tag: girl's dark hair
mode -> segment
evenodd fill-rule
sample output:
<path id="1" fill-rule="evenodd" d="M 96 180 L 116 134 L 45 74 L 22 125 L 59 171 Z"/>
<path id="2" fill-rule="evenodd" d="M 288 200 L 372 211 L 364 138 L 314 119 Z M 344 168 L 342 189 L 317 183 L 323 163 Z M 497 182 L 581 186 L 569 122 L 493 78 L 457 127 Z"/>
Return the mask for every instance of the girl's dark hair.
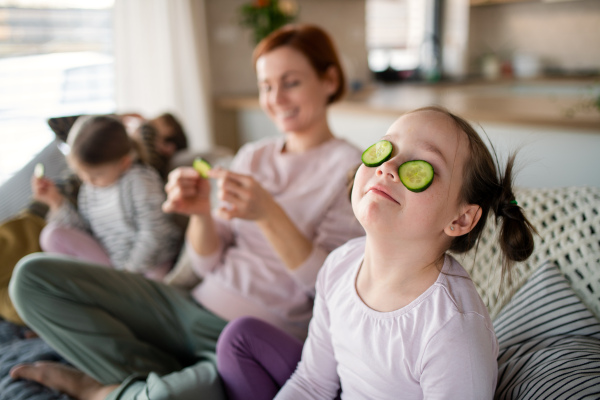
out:
<path id="1" fill-rule="evenodd" d="M 333 66 L 337 72 L 339 83 L 337 90 L 329 97 L 328 102 L 330 104 L 339 100 L 344 96 L 346 89 L 346 79 L 335 47 L 332 39 L 325 31 L 316 25 L 304 24 L 291 24 L 274 31 L 258 43 L 253 53 L 253 65 L 255 66 L 258 59 L 263 55 L 279 47 L 288 46 L 302 53 L 307 59 L 321 79 L 325 76 L 329 68 Z"/>
<path id="2" fill-rule="evenodd" d="M 182 125 L 176 117 L 172 114 L 168 112 L 165 112 L 153 119 L 156 120 L 161 120 L 172 129 L 172 135 L 167 139 L 174 144 L 177 150 L 182 150 L 187 148 L 188 144 L 186 135 Z"/>
<path id="3" fill-rule="evenodd" d="M 510 281 L 510 271 L 514 263 L 526 260 L 532 254 L 534 247 L 533 233 L 537 233 L 535 229 L 525 216 L 521 207 L 516 203 L 513 191 L 513 174 L 514 164 L 516 153 L 511 154 L 508 158 L 504 174 L 500 173 L 500 168 L 497 157 L 494 158 L 481 138 L 469 122 L 441 107 L 434 106 L 417 109 L 411 112 L 426 111 L 432 111 L 439 112 L 451 118 L 459 129 L 466 134 L 469 144 L 469 157 L 466 161 L 463 173 L 463 184 L 460 194 L 460 200 L 468 204 L 478 205 L 481 209 L 481 216 L 476 226 L 467 234 L 454 238 L 449 250 L 456 253 L 465 253 L 473 248 L 482 234 L 490 211 L 495 214 L 496 223 L 500 224 L 499 244 L 503 254 L 502 261 L 502 277 L 507 277 Z"/>
<path id="4" fill-rule="evenodd" d="M 74 157 L 81 162 L 93 166 L 109 163 L 120 159 L 135 150 L 142 156 L 141 149 L 129 136 L 123 123 L 117 117 L 102 115 L 96 116 L 79 117 L 85 119 L 81 122 L 77 121 L 73 128 L 77 131 L 69 133 L 74 136 L 70 143 L 70 155 Z"/>

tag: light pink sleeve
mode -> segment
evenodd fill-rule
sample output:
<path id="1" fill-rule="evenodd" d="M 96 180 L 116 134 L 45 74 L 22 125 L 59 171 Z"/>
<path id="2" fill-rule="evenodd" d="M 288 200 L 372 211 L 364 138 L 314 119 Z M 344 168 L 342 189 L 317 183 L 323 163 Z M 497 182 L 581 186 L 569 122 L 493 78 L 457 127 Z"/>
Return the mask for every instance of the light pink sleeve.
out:
<path id="1" fill-rule="evenodd" d="M 498 346 L 494 332 L 487 325 L 484 317 L 475 313 L 466 314 L 458 314 L 449 321 L 428 343 L 421 361 L 421 376 L 420 383 L 425 399 L 429 400 L 448 399 L 493 399 L 497 377 L 497 362 Z"/>
<path id="2" fill-rule="evenodd" d="M 232 228 L 230 222 L 216 216 L 216 212 L 213 212 L 213 218 L 220 241 L 219 246 L 216 251 L 209 255 L 203 256 L 197 254 L 193 247 L 186 240 L 185 247 L 185 251 L 190 260 L 195 273 L 200 277 L 204 277 L 211 272 L 221 264 L 224 258 L 224 254 L 233 242 L 234 237 Z M 231 162 L 231 170 L 240 170 L 240 165 L 247 161 L 249 153 L 248 146 L 243 146 Z"/>
<path id="3" fill-rule="evenodd" d="M 194 249 L 192 245 L 185 241 L 185 251 L 191 262 L 192 267 L 197 276 L 204 277 L 220 265 L 224 257 L 224 253 L 233 241 L 233 233 L 229 223 L 217 217 L 213 217 L 215 222 L 217 233 L 220 239 L 218 249 L 210 255 L 203 256 L 199 255 Z"/>
<path id="4" fill-rule="evenodd" d="M 329 253 L 349 240 L 360 236 L 364 236 L 365 232 L 354 216 L 349 198 L 344 189 L 339 196 L 335 196 L 335 200 L 328 208 L 317 230 L 316 236 L 313 241 L 313 249 L 309 256 L 298 268 L 293 271 L 292 275 L 297 282 L 304 287 L 304 290 L 312 296 L 314 296 L 314 289 L 317 276 Z"/>
<path id="5" fill-rule="evenodd" d="M 335 399 L 340 385 L 337 373 L 337 365 L 331 340 L 329 313 L 324 295 L 327 291 L 325 280 L 326 265 L 324 265 L 316 284 L 317 288 L 313 314 L 309 327 L 309 333 L 303 348 L 301 361 L 293 375 L 284 385 L 275 398 L 277 400 L 318 400 Z"/>

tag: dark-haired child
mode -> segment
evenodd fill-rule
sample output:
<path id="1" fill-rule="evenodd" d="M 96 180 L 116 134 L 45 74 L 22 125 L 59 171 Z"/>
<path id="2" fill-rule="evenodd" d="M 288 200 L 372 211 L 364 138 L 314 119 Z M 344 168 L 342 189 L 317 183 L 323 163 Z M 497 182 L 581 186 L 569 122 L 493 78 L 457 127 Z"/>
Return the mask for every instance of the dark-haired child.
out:
<path id="1" fill-rule="evenodd" d="M 330 254 L 317 278 L 315 304 L 308 337 L 304 344 L 262 321 L 246 317 L 230 323 L 221 334 L 217 347 L 218 368 L 230 399 L 335 399 L 341 389 L 342 399 L 492 399 L 496 385 L 498 344 L 488 312 L 467 272 L 447 251 L 466 252 L 475 245 L 491 210 L 502 225 L 500 239 L 505 261 L 503 270 L 528 257 L 533 250 L 533 229 L 515 201 L 511 182 L 514 157 L 510 158 L 504 174 L 497 171 L 493 157 L 479 136 L 467 122 L 443 109 L 430 107 L 405 114 L 392 125 L 383 139 L 391 153 L 388 159 L 375 159 L 371 166 L 361 165 L 356 174 L 352 194 L 353 212 L 366 231 L 366 236 L 351 240 Z M 416 175 L 405 172 L 401 166 L 415 166 Z"/>
<path id="2" fill-rule="evenodd" d="M 142 274 L 152 279 L 160 280 L 170 269 L 177 254 L 182 234 L 179 228 L 173 223 L 172 218 L 161 210 L 161 205 L 166 198 L 162 180 L 154 169 L 141 163 L 139 146 L 130 138 L 122 122 L 113 116 L 85 116 L 78 119 L 71 130 L 68 139 L 70 151 L 67 157 L 70 166 L 82 182 L 77 198 L 77 207 L 67 200 L 58 190 L 52 181 L 43 177 L 33 177 L 32 184 L 35 199 L 49 205 L 48 223 L 40 236 L 40 243 L 43 251 L 64 254 L 95 263 Z"/>

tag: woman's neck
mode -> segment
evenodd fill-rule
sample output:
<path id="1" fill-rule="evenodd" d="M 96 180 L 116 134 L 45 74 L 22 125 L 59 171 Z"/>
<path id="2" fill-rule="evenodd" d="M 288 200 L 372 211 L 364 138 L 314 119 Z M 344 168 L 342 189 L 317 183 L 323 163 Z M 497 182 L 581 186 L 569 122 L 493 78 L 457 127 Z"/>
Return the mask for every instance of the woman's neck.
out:
<path id="1" fill-rule="evenodd" d="M 333 133 L 332 133 L 326 120 L 325 120 L 320 123 L 311 128 L 311 129 L 299 132 L 285 132 L 286 140 L 284 152 L 291 153 L 303 153 L 326 142 L 334 137 Z"/>
<path id="2" fill-rule="evenodd" d="M 362 300 L 370 307 L 378 311 L 387 312 L 399 309 L 409 304 L 434 284 L 438 277 L 443 265 L 445 252 L 441 249 L 435 249 L 428 245 L 419 246 L 412 243 L 406 246 L 374 240 L 367 237 L 364 259 L 356 281 L 356 289 Z"/>

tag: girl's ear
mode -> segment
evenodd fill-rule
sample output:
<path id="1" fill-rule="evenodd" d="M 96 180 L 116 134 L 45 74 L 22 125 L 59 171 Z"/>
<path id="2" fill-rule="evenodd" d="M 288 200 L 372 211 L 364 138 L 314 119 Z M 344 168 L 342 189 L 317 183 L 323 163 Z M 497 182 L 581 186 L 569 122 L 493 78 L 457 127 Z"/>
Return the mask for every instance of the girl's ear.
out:
<path id="1" fill-rule="evenodd" d="M 481 217 L 482 211 L 480 206 L 476 205 L 466 205 L 462 210 L 462 212 L 456 219 L 451 222 L 451 224 L 444 228 L 444 231 L 448 236 L 455 237 L 461 236 L 468 233 L 476 226 L 478 222 Z"/>
<path id="2" fill-rule="evenodd" d="M 120 166 L 122 171 L 124 171 L 128 170 L 131 166 L 133 162 L 133 156 L 130 154 L 126 154 L 128 155 L 123 156 L 121 160 L 120 161 Z"/>
<path id="3" fill-rule="evenodd" d="M 333 95 L 338 89 L 340 82 L 339 75 L 337 70 L 334 66 L 330 66 L 327 70 L 323 76 L 323 81 L 326 86 L 326 91 L 329 96 Z"/>

